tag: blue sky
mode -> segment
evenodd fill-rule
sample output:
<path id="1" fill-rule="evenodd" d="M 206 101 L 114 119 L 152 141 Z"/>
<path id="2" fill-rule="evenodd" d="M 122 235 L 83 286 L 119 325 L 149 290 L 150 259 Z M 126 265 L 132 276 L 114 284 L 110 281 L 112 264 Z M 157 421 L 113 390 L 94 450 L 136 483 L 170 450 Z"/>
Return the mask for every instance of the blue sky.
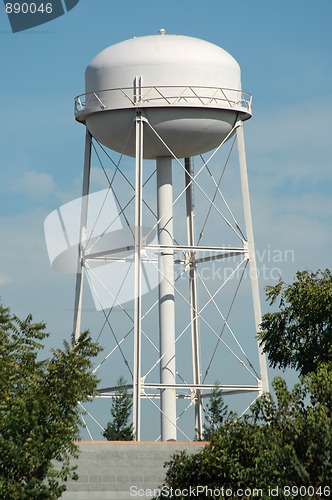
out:
<path id="1" fill-rule="evenodd" d="M 328 0 L 299 0 L 272 2 L 260 0 L 232 2 L 221 0 L 184 0 L 115 2 L 110 0 L 80 0 L 79 4 L 67 14 L 43 26 L 15 34 L 11 33 L 4 6 L 0 5 L 1 120 L 0 153 L 0 227 L 1 235 L 0 258 L 0 296 L 3 304 L 8 305 L 19 315 L 33 314 L 36 320 L 45 320 L 52 334 L 51 345 L 58 345 L 71 329 L 74 286 L 72 278 L 54 273 L 49 264 L 43 235 L 43 221 L 48 214 L 60 205 L 80 195 L 84 144 L 84 128 L 75 121 L 73 115 L 73 98 L 84 91 L 84 71 L 90 60 L 105 47 L 134 36 L 157 34 L 161 27 L 171 34 L 178 33 L 205 39 L 222 47 L 231 53 L 241 65 L 243 89 L 253 94 L 253 118 L 246 124 L 245 133 L 256 246 L 263 264 L 275 250 L 286 256 L 278 265 L 285 280 L 290 282 L 297 270 L 330 267 L 332 241 L 331 230 L 331 105 L 332 71 L 331 57 L 332 35 L 331 27 L 332 3 Z M 267 310 L 263 289 L 268 281 L 260 283 L 263 309 Z"/>

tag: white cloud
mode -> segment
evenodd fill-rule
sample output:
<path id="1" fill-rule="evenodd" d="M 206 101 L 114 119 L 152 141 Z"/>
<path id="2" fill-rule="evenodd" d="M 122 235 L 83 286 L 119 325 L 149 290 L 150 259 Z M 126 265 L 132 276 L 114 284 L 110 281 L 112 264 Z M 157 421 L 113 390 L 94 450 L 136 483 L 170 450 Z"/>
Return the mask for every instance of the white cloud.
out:
<path id="1" fill-rule="evenodd" d="M 10 183 L 8 190 L 14 193 L 18 193 L 25 196 L 28 202 L 31 203 L 32 201 L 40 206 L 44 205 L 49 207 L 49 203 L 43 203 L 51 201 L 54 206 L 68 202 L 80 196 L 82 191 L 82 176 L 72 178 L 68 178 L 68 182 L 64 185 L 60 185 L 56 179 L 54 179 L 52 175 L 46 172 L 39 172 L 30 170 L 22 173 L 21 177 Z"/>
<path id="2" fill-rule="evenodd" d="M 7 276 L 0 274 L 0 285 L 4 285 L 9 283 L 11 282 L 10 278 L 7 277 Z"/>
<path id="3" fill-rule="evenodd" d="M 34 199 L 38 201 L 43 200 L 54 194 L 56 189 L 56 185 L 53 178 L 50 174 L 43 172 L 27 171 L 23 173 L 21 178 L 12 183 L 11 188 L 12 191 L 22 193 L 30 199 Z"/>
<path id="4" fill-rule="evenodd" d="M 248 124 L 246 139 L 249 179 L 253 210 L 253 217 L 257 244 L 270 244 L 275 248 L 293 248 L 297 257 L 294 263 L 288 262 L 285 268 L 293 274 L 297 269 L 326 267 L 330 266 L 330 250 L 332 242 L 332 236 L 329 230 L 332 218 L 332 208 L 330 196 L 332 179 L 330 138 L 328 133 L 331 105 L 322 98 L 275 110 L 271 100 L 271 114 L 258 112 Z"/>
<path id="5" fill-rule="evenodd" d="M 259 111 L 248 125 L 246 134 L 248 155 L 251 160 L 249 167 L 252 173 L 269 177 L 270 181 L 276 180 L 283 181 L 290 178 L 297 181 L 309 180 L 314 181 L 321 177 L 332 181 L 330 137 L 328 132 L 330 128 L 329 117 L 332 111 L 332 106 L 324 99 L 319 99 L 283 108 L 274 109 L 272 100 L 270 116 Z"/>

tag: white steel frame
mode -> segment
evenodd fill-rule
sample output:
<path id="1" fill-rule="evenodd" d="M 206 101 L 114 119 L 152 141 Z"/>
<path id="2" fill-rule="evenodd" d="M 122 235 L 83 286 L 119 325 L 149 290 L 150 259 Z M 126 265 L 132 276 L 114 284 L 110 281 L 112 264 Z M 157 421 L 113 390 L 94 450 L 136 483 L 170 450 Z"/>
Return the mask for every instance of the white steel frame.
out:
<path id="1" fill-rule="evenodd" d="M 91 106 L 96 110 L 109 110 L 129 108 L 164 106 L 195 106 L 202 107 L 241 110 L 247 112 L 251 115 L 252 101 L 252 95 L 241 90 L 217 87 L 185 86 L 142 86 L 139 78 L 135 78 L 138 83 L 136 87 L 106 89 L 98 92 L 91 92 L 79 95 L 75 99 L 75 115 L 78 121 L 83 121 Z"/>
<path id="2" fill-rule="evenodd" d="M 151 126 L 138 109 L 134 120 L 136 132 L 135 183 L 135 234 L 133 247 L 135 272 L 134 338 L 133 383 L 128 385 L 133 390 L 133 420 L 135 439 L 139 441 L 141 437 L 141 398 L 148 398 L 153 402 L 155 398 L 160 399 L 161 427 L 161 440 L 177 440 L 176 398 L 189 399 L 195 408 L 195 428 L 200 437 L 203 429 L 202 404 L 203 399 L 211 396 L 211 392 L 216 386 L 202 382 L 200 359 L 200 341 L 199 328 L 200 320 L 205 321 L 200 315 L 203 309 L 199 309 L 197 289 L 198 285 L 197 264 L 242 254 L 249 263 L 256 332 L 260 329 L 261 311 L 251 214 L 242 120 L 237 122 L 232 132 L 236 130 L 246 231 L 247 238 L 240 247 L 227 247 L 195 245 L 195 216 L 193 200 L 193 186 L 196 184 L 190 158 L 184 159 L 186 208 L 187 245 L 177 245 L 173 243 L 172 224 L 172 192 L 171 167 L 173 156 L 170 149 L 170 156 L 157 159 L 157 184 L 159 243 L 151 246 L 159 253 L 159 269 L 161 263 L 163 278 L 159 286 L 160 348 L 160 381 L 148 384 L 141 372 L 142 340 L 142 299 L 141 295 L 142 277 L 142 251 L 143 247 L 142 226 L 143 201 L 142 190 L 144 143 L 144 127 Z M 190 324 L 192 343 L 192 361 L 193 383 L 177 383 L 175 367 L 174 287 L 173 268 L 175 263 L 182 263 L 188 272 L 189 280 L 189 301 L 185 301 L 190 309 L 191 320 Z M 82 193 L 81 236 L 75 297 L 74 326 L 75 337 L 79 338 L 81 327 L 83 285 L 85 264 L 89 260 L 113 260 L 112 254 L 106 252 L 84 255 L 85 230 L 87 219 L 92 137 L 86 129 L 83 186 Z M 258 355 L 260 375 L 256 377 L 257 384 L 249 385 L 219 385 L 224 394 L 262 393 L 269 390 L 265 353 L 258 346 Z M 116 387 L 100 388 L 100 397 L 109 397 L 113 395 Z M 174 251 L 183 251 L 184 259 L 174 261 Z M 200 257 L 202 253 L 210 252 L 211 256 Z M 210 295 L 209 301 L 214 301 L 214 296 Z M 188 390 L 185 394 L 177 391 Z M 219 335 L 219 341 L 223 341 Z"/>

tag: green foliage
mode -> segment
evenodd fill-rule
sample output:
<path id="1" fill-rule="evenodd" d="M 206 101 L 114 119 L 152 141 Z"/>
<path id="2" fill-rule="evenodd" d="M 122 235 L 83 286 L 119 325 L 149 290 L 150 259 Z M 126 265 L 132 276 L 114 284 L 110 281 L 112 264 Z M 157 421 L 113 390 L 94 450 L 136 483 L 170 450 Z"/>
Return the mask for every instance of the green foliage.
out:
<path id="1" fill-rule="evenodd" d="M 272 397 L 268 394 L 261 398 L 252 409 L 255 421 L 260 420 L 264 423 L 260 428 L 266 437 L 266 447 L 269 443 L 271 448 L 275 450 L 274 455 L 274 461 L 277 474 L 276 480 L 282 487 L 282 484 L 310 486 L 317 488 L 322 485 L 332 485 L 332 428 L 331 409 L 323 403 L 314 398 L 312 387 L 316 385 L 321 377 L 312 372 L 305 377 L 289 391 L 284 380 L 278 376 L 273 383 L 277 401 L 273 402 Z M 328 397 L 332 396 L 331 391 Z"/>
<path id="2" fill-rule="evenodd" d="M 102 435 L 108 440 L 113 441 L 131 441 L 134 439 L 133 428 L 133 423 L 129 424 L 128 421 L 131 415 L 132 407 L 133 404 L 132 399 L 128 391 L 126 380 L 121 376 L 117 383 L 118 388 L 113 399 L 111 410 L 112 420 L 107 425 Z"/>
<path id="3" fill-rule="evenodd" d="M 78 438 L 81 421 L 78 403 L 90 400 L 96 391 L 97 380 L 92 373 L 92 365 L 90 359 L 98 353 L 99 349 L 85 332 L 77 343 L 72 339 L 70 344 L 65 342 L 64 349 L 54 349 L 49 359 L 39 360 L 44 341 L 48 336 L 43 323 L 33 323 L 31 314 L 24 321 L 11 314 L 9 309 L 0 306 L 0 480 L 0 497 L 5 500 L 22 499 L 42 500 L 59 498 L 66 487 L 60 482 L 76 475 L 74 469 L 70 464 L 70 457 L 76 456 L 77 448 L 73 441 Z"/>
<path id="4" fill-rule="evenodd" d="M 238 489 L 259 489 L 259 498 L 271 499 L 269 488 L 278 488 L 277 498 L 298 498 L 297 488 L 302 486 L 301 498 L 319 499 L 329 497 L 331 493 L 332 475 L 332 309 L 332 276 L 330 271 L 312 273 L 307 271 L 297 273 L 295 283 L 286 286 L 281 280 L 276 286 L 268 287 L 267 295 L 272 305 L 279 299 L 279 312 L 266 314 L 263 318 L 260 340 L 264 345 L 272 366 L 297 368 L 300 373 L 299 383 L 289 390 L 284 380 L 278 376 L 273 382 L 275 401 L 269 393 L 263 395 L 251 408 L 248 415 L 238 419 L 225 412 L 220 393 L 216 393 L 208 409 L 217 425 L 208 427 L 210 443 L 197 453 L 189 455 L 185 452 L 176 455 L 166 465 L 167 469 L 164 487 L 168 498 L 186 499 L 186 495 L 181 496 L 180 492 L 199 485 L 212 489 L 229 488 L 232 492 L 232 498 L 252 498 L 235 494 Z M 206 498 L 205 494 L 195 496 L 199 498 Z"/>
<path id="5" fill-rule="evenodd" d="M 185 451 L 174 456 L 172 461 L 165 464 L 168 468 L 166 476 L 165 487 L 183 490 L 195 486 L 204 485 L 211 489 L 228 488 L 241 488 L 256 487 L 257 474 L 256 467 L 257 458 L 261 449 L 259 429 L 257 425 L 249 424 L 248 416 L 242 420 L 228 421 L 214 433 L 210 443 L 203 447 L 201 451 L 189 456 Z M 182 499 L 186 497 L 178 496 Z"/>
<path id="6" fill-rule="evenodd" d="M 259 498 L 269 499 L 269 488 L 279 488 L 278 498 L 289 498 L 289 494 L 283 492 L 284 486 L 292 486 L 314 487 L 318 492 L 321 485 L 332 485 L 332 429 L 331 408 L 321 402 L 312 399 L 312 387 L 317 388 L 322 375 L 311 374 L 289 391 L 283 379 L 277 377 L 273 383 L 276 396 L 275 402 L 270 394 L 266 394 L 254 404 L 249 414 L 241 418 L 225 418 L 223 424 L 211 437 L 210 443 L 197 453 L 189 455 L 185 452 L 175 455 L 171 461 L 166 464 L 167 470 L 164 488 L 184 491 L 188 488 L 203 485 L 211 489 L 228 489 L 234 491 L 258 488 L 263 491 Z M 177 495 L 167 497 L 184 499 L 187 497 Z M 311 403 L 305 404 L 306 399 Z"/>
<path id="7" fill-rule="evenodd" d="M 216 383 L 216 387 L 212 391 L 210 400 L 206 407 L 205 421 L 203 427 L 202 441 L 209 441 L 212 437 L 215 432 L 225 423 L 226 419 L 233 419 L 233 414 L 228 412 L 228 408 L 223 399 L 222 394 L 222 390 L 218 387 L 218 383 Z M 200 440 L 198 435 L 196 440 Z"/>
<path id="8" fill-rule="evenodd" d="M 267 297 L 273 305 L 279 298 L 279 311 L 265 314 L 262 319 L 262 332 L 258 334 L 260 342 L 268 356 L 270 364 L 273 368 L 278 367 L 284 369 L 288 367 L 294 368 L 303 374 L 314 371 L 320 362 L 326 362 L 331 358 L 332 352 L 332 272 L 327 269 L 323 271 L 311 272 L 307 271 L 297 272 L 295 282 L 287 286 L 281 280 L 277 285 L 267 287 Z"/>

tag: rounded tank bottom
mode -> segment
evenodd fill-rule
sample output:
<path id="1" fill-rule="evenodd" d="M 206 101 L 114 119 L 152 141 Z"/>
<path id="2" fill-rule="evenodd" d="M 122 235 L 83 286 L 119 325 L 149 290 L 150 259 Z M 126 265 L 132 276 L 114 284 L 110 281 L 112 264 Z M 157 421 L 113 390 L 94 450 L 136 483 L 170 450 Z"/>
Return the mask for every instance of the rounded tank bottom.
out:
<path id="1" fill-rule="evenodd" d="M 189 157 L 201 154 L 216 148 L 227 136 L 232 130 L 238 118 L 239 113 L 231 110 L 192 108 L 174 108 L 143 108 L 139 110 L 144 118 L 149 122 L 144 121 L 143 155 L 145 159 L 152 159 L 162 156 Z M 92 136 L 106 147 L 131 157 L 135 157 L 135 118 L 138 110 L 108 110 L 91 113 L 86 119 L 86 125 Z"/>

